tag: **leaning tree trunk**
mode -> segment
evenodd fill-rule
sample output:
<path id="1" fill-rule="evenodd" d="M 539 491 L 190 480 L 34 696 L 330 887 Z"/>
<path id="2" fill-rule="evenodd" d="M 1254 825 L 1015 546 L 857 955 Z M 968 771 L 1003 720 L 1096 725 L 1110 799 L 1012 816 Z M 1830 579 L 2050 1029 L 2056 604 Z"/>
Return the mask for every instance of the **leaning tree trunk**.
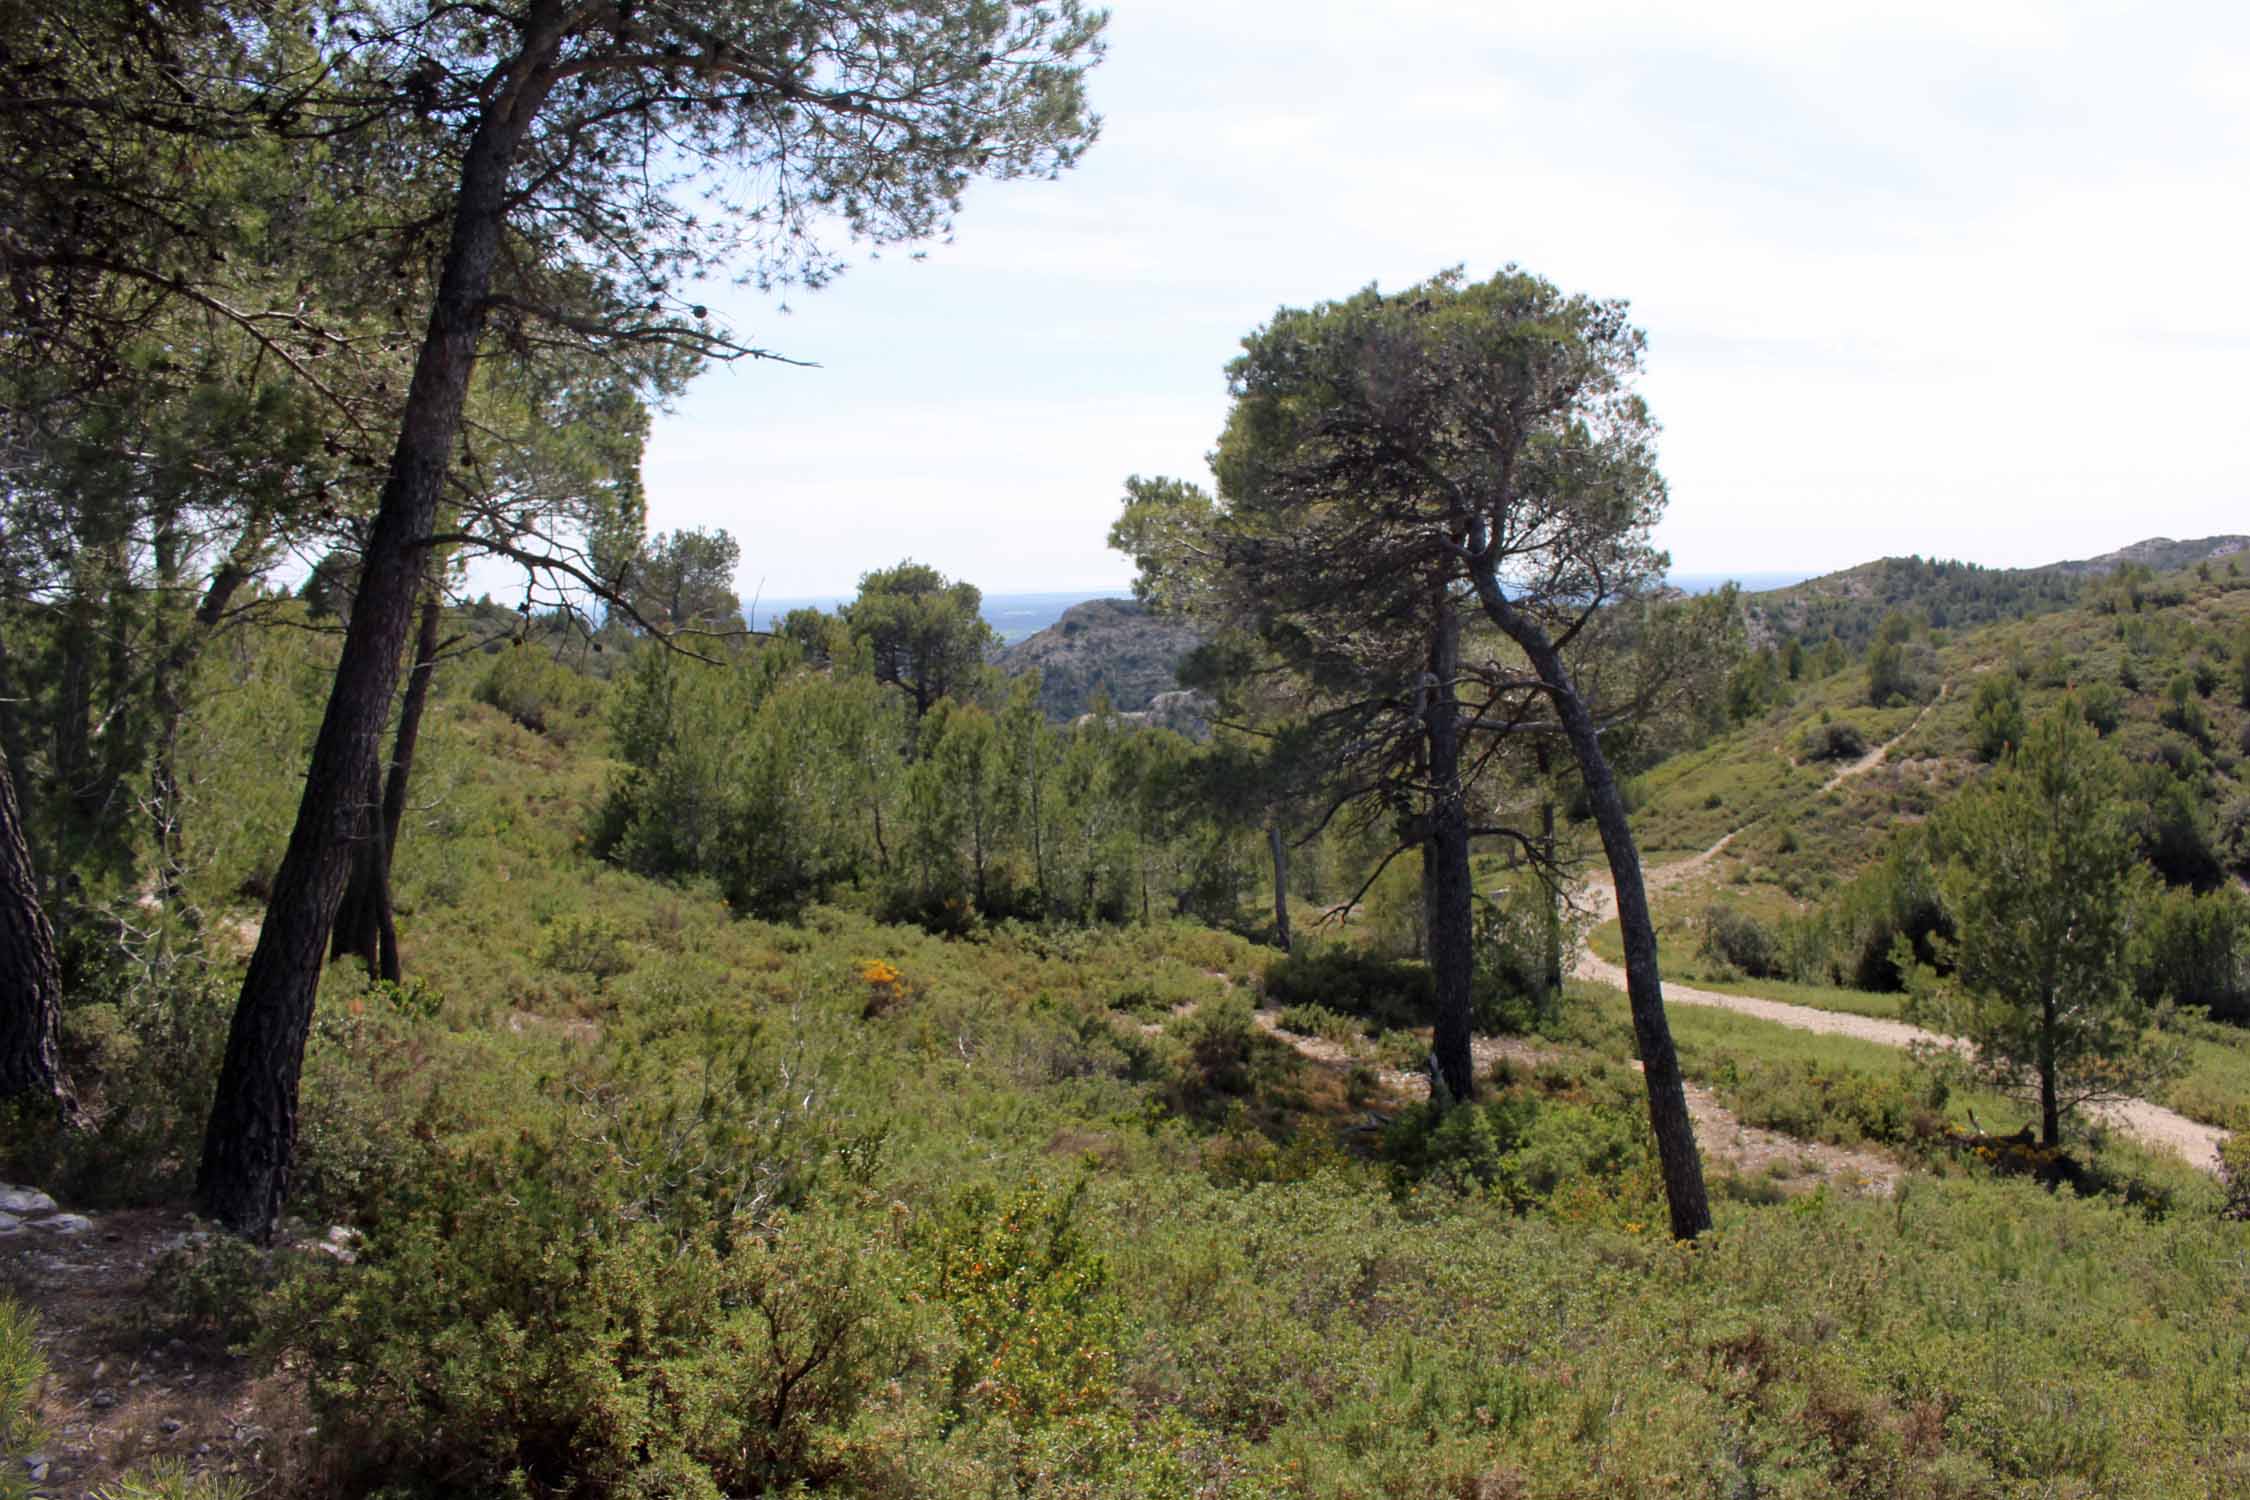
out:
<path id="1" fill-rule="evenodd" d="M 396 983 L 402 980 L 389 876 L 403 822 L 418 738 L 439 647 L 442 599 L 434 579 L 426 586 L 420 611 L 415 658 L 401 706 L 388 773 L 381 787 L 380 806 L 370 795 L 364 836 L 355 853 L 351 873 L 335 927 L 330 961 L 349 956 L 360 957 L 372 976 Z"/>
<path id="2" fill-rule="evenodd" d="M 512 157 L 548 86 L 557 35 L 551 28 L 531 39 L 501 93 L 489 103 L 467 151 L 438 289 L 403 411 L 399 438 L 365 550 L 361 580 L 329 701 L 309 765 L 304 793 L 235 1013 L 203 1147 L 198 1193 L 206 1212 L 236 1233 L 270 1238 L 286 1196 L 296 1128 L 298 1083 L 325 950 L 347 873 L 357 817 L 377 758 L 486 315 L 486 299 L 499 249 Z"/>
<path id="3" fill-rule="evenodd" d="M 1471 574 L 1487 616 L 1525 652 L 1557 713 L 1578 764 L 1613 877 L 1626 960 L 1628 1000 L 1647 1087 L 1651 1120 L 1675 1239 L 1693 1239 L 1711 1228 L 1710 1210 L 1678 1059 L 1664 1009 L 1656 935 L 1624 802 L 1599 741 L 1598 730 L 1557 649 L 1539 624 L 1509 604 L 1487 562 Z"/>
<path id="4" fill-rule="evenodd" d="M 1425 736 L 1432 803 L 1427 815 L 1424 860 L 1429 953 L 1436 995 L 1432 1045 L 1438 1073 L 1454 1102 L 1470 1100 L 1476 1092 L 1472 1051 L 1473 913 L 1469 823 L 1460 779 L 1461 737 L 1457 685 L 1460 621 L 1442 595 L 1430 659 L 1431 681 L 1425 699 Z"/>
<path id="5" fill-rule="evenodd" d="M 380 978 L 380 921 L 377 888 L 383 882 L 379 871 L 383 863 L 381 812 L 383 781 L 380 765 L 370 768 L 355 820 L 347 882 L 331 928 L 329 959 L 333 964 L 351 956 L 364 962 L 370 978 Z"/>
<path id="6" fill-rule="evenodd" d="M 24 836 L 12 772 L 0 766 L 0 1099 L 34 1098 L 51 1104 L 67 1118 L 76 1108 L 61 1067 L 58 1044 L 61 982 L 52 929 L 38 898 L 28 846 Z"/>

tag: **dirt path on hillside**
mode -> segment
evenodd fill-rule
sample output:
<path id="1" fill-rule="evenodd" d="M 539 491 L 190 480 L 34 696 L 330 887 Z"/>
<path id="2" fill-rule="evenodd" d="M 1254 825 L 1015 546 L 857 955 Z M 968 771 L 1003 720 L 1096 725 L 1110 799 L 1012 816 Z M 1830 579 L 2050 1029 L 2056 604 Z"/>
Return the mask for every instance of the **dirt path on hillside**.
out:
<path id="1" fill-rule="evenodd" d="M 1935 706 L 1948 696 L 1950 681 L 1942 682 L 1937 696 L 1930 704 L 1925 705 L 1905 729 L 1879 745 L 1857 760 L 1839 769 L 1820 788 L 1821 795 L 1834 790 L 1846 781 L 1870 771 L 1883 763 L 1890 751 L 1916 730 Z"/>
<path id="2" fill-rule="evenodd" d="M 1900 1021 L 1830 1011 L 1762 998 L 1700 989 L 1668 980 L 1662 988 L 1667 1004 L 1712 1006 L 1813 1033 L 1846 1036 L 1901 1049 L 1923 1044 L 1959 1050 L 1962 1042 Z M 2172 1152 L 2205 1171 L 2219 1170 L 2218 1147 L 2228 1133 L 2146 1100 L 2133 1099 L 2089 1107 L 2087 1114 L 2149 1146 Z M 1694 856 L 1669 865 L 1644 870 L 1644 882 L 1652 890 L 1672 889 L 1704 870 L 1741 830 L 1735 830 Z M 1583 945 L 1577 956 L 1576 975 L 1624 990 L 1626 971 Z M 1912 733 L 1929 711 L 1927 706 L 1905 730 L 1831 778 L 1823 792 L 1880 764 L 1891 748 Z M 1597 926 L 1616 915 L 1615 887 L 1605 872 L 1589 879 L 1588 900 Z"/>
<path id="3" fill-rule="evenodd" d="M 1707 990 L 1668 980 L 1663 985 L 1666 1004 L 1711 1006 L 1817 1034 L 1845 1036 L 1901 1049 L 1923 1044 L 1958 1050 L 1963 1044 L 1958 1040 L 1895 1020 L 1825 1010 L 1762 998 Z M 2147 1145 L 2172 1152 L 2196 1166 L 2216 1172 L 2219 1146 L 2228 1133 L 2148 1101 L 2135 1099 L 2089 1107 L 2087 1114 Z M 1624 969 L 1587 949 L 1579 953 L 1577 975 L 1623 990 L 1627 983 Z"/>
<path id="4" fill-rule="evenodd" d="M 1759 1179 L 1792 1196 L 1824 1185 L 1838 1191 L 1884 1197 L 1891 1195 L 1904 1170 L 1900 1162 L 1879 1152 L 1808 1141 L 1745 1124 L 1707 1090 L 1690 1082 L 1685 1091 L 1699 1146 L 1707 1163 L 1746 1179 Z M 1369 1064 L 1349 1047 L 1323 1038 L 1290 1032 L 1280 1028 L 1278 1010 L 1262 1009 L 1254 1015 L 1261 1029 L 1317 1064 L 1341 1071 Z M 1479 1037 L 1471 1041 L 1475 1071 L 1483 1076 L 1502 1060 L 1528 1067 L 1561 1060 L 1564 1054 L 1517 1038 Z M 1373 1066 L 1378 1085 L 1402 1100 L 1427 1098 L 1428 1080 L 1424 1074 Z"/>

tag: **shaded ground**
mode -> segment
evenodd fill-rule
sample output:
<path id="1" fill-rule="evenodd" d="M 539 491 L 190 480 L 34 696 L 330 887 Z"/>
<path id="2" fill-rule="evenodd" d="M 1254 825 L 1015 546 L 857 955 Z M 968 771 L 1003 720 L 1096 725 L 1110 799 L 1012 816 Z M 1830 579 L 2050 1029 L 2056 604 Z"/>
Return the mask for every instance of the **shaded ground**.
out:
<path id="1" fill-rule="evenodd" d="M 38 1453 L 6 1456 L 29 1469 L 37 1494 L 80 1496 L 155 1460 L 171 1459 L 194 1471 L 237 1475 L 254 1488 L 266 1488 L 300 1467 L 297 1457 L 309 1422 L 295 1377 L 288 1371 L 253 1379 L 245 1360 L 150 1334 L 137 1318 L 154 1265 L 196 1231 L 189 1216 L 177 1210 L 141 1209 L 83 1216 L 90 1227 L 70 1235 L 38 1228 L 36 1221 L 0 1240 L 0 1287 L 39 1314 L 38 1341 L 52 1370 L 38 1407 L 48 1440 Z"/>

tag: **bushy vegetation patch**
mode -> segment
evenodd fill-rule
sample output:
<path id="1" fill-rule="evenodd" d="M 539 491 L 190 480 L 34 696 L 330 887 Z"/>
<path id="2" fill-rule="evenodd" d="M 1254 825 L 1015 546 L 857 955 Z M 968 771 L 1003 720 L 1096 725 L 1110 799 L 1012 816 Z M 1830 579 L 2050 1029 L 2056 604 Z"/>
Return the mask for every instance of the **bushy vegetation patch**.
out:
<path id="1" fill-rule="evenodd" d="M 1779 977 L 1787 971 L 1779 939 L 1762 921 L 1724 903 L 1714 903 L 1705 909 L 1698 955 L 1710 962 L 1754 978 Z"/>
<path id="2" fill-rule="evenodd" d="M 549 651 L 517 644 L 495 651 L 473 690 L 474 700 L 491 706 L 526 728 L 566 745 L 594 729 L 606 703 L 605 684 L 558 661 Z"/>
<path id="3" fill-rule="evenodd" d="M 1267 1002 L 1285 1008 L 1310 1004 L 1361 1020 L 1371 1031 L 1427 1024 L 1435 992 L 1427 966 L 1417 961 L 1381 958 L 1352 947 L 1336 945 L 1276 960 L 1264 971 L 1263 992 Z"/>

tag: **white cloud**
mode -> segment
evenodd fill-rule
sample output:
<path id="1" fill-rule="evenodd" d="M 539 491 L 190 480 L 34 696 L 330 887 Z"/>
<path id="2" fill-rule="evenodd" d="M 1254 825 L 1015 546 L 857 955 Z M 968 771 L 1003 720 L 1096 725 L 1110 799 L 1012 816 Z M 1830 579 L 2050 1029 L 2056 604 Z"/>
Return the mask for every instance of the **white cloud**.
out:
<path id="1" fill-rule="evenodd" d="M 1513 259 L 1574 289 L 1630 297 L 1651 338 L 1647 391 L 1663 421 L 1674 500 L 1662 534 L 1686 569 L 1823 567 L 1906 550 L 2018 563 L 2107 549 L 2146 534 L 2250 529 L 2235 399 L 2250 335 L 2244 81 L 2250 78 L 2250 21 L 2232 8 L 1894 0 L 1835 4 L 1272 4 L 1122 4 L 1094 91 L 1109 128 L 1083 166 L 1060 182 L 973 188 L 955 243 L 861 267 L 784 318 L 738 295 L 730 302 L 754 338 L 824 364 L 819 372 L 747 367 L 707 378 L 660 427 L 648 461 L 654 525 L 728 524 L 772 594 L 846 589 L 861 571 L 912 554 L 992 588 L 1081 587 L 1124 576 L 1102 539 L 1127 472 L 1202 473 L 1225 410 L 1223 364 L 1273 308 L 1411 280 L 1457 261 L 1479 275 Z"/>

